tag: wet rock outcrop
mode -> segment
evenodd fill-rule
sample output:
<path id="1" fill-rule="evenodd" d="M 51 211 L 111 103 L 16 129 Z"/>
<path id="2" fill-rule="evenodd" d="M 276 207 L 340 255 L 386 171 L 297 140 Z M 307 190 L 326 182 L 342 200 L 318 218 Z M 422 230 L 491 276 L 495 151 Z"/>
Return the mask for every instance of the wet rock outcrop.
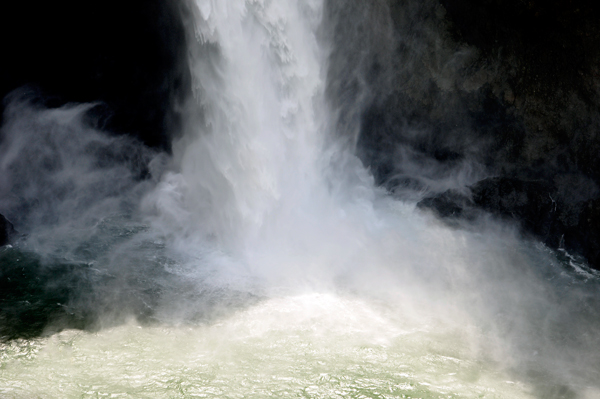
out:
<path id="1" fill-rule="evenodd" d="M 495 177 L 482 180 L 471 186 L 469 195 L 451 190 L 423 199 L 418 204 L 419 208 L 430 210 L 451 225 L 457 224 L 459 220 L 473 220 L 480 216 L 482 210 L 493 214 L 502 219 L 519 225 L 523 234 L 536 238 L 552 248 L 565 250 L 572 254 L 577 254 L 586 258 L 590 265 L 597 267 L 600 263 L 600 225 L 600 200 L 594 195 L 587 195 L 577 190 L 589 190 L 587 186 L 561 186 L 560 182 L 552 183 L 542 180 L 529 181 L 521 179 L 504 177 Z"/>
<path id="2" fill-rule="evenodd" d="M 377 94 L 363 104 L 358 151 L 364 162 L 372 168 L 378 182 L 400 197 L 404 196 L 407 188 L 425 193 L 421 206 L 435 209 L 439 216 L 447 218 L 472 217 L 465 210 L 472 207 L 518 221 L 525 233 L 536 236 L 554 248 L 563 247 L 585 256 L 593 267 L 600 268 L 595 242 L 599 240 L 595 217 L 600 184 L 600 15 L 591 1 L 450 0 L 400 1 L 388 0 L 389 18 L 379 18 L 379 24 L 393 26 L 387 58 L 380 53 L 356 64 L 373 80 L 368 89 Z M 469 186 L 473 197 L 463 195 Z"/>
<path id="3" fill-rule="evenodd" d="M 565 178 L 578 174 L 589 178 L 596 182 L 600 181 L 600 141 L 597 136 L 600 126 L 599 104 L 600 106 L 600 14 L 592 2 L 581 0 L 570 1 L 562 0 L 546 1 L 489 0 L 484 2 L 462 0 L 441 0 L 451 24 L 450 31 L 454 39 L 476 48 L 478 55 L 475 65 L 483 76 L 480 83 L 489 88 L 491 95 L 505 111 L 521 122 L 521 132 L 517 138 L 509 133 L 510 126 L 500 126 L 496 145 L 490 148 L 491 152 L 509 150 L 513 157 L 495 157 L 492 167 L 499 173 L 530 177 L 539 177 L 550 181 L 560 174 Z"/>
<path id="4" fill-rule="evenodd" d="M 9 243 L 10 238 L 15 234 L 15 231 L 13 225 L 4 216 L 0 214 L 0 246 L 3 246 Z"/>

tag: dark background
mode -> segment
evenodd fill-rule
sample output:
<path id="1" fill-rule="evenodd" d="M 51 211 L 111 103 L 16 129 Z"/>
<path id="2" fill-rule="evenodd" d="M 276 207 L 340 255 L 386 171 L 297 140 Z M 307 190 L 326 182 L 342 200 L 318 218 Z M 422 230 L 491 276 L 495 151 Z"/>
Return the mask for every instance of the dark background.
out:
<path id="1" fill-rule="evenodd" d="M 149 145 L 166 148 L 170 145 L 169 134 L 178 124 L 177 116 L 173 111 L 174 104 L 186 89 L 185 78 L 185 37 L 177 4 L 168 0 L 109 0 L 97 2 L 88 2 L 71 0 L 35 1 L 4 1 L 0 6 L 0 34 L 2 38 L 0 70 L 0 97 L 4 98 L 8 93 L 19 88 L 51 107 L 70 102 L 101 102 L 98 112 L 106 130 L 134 135 Z"/>

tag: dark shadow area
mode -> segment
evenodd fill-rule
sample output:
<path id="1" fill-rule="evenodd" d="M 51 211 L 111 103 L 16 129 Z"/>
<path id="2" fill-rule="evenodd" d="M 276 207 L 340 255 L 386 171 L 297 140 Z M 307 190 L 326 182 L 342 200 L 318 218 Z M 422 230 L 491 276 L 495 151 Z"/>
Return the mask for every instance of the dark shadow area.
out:
<path id="1" fill-rule="evenodd" d="M 130 134 L 142 140 L 146 145 L 169 149 L 172 131 L 178 131 L 179 117 L 176 111 L 177 105 L 187 93 L 190 87 L 186 64 L 185 36 L 177 4 L 173 1 L 143 0 L 88 2 L 65 0 L 51 2 L 35 0 L 26 2 L 3 2 L 0 6 L 0 34 L 3 39 L 0 68 L 0 97 L 5 97 L 9 92 L 24 86 L 29 90 L 37 91 L 44 99 L 46 106 L 53 107 L 75 102 L 103 102 L 105 107 L 96 109 L 103 117 L 103 129 L 116 133 Z"/>

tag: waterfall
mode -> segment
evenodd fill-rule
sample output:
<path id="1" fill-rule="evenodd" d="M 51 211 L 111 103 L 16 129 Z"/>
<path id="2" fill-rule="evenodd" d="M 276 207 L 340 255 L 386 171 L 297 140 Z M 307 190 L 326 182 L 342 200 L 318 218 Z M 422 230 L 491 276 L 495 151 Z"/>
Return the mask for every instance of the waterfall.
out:
<path id="1" fill-rule="evenodd" d="M 175 154 L 186 189 L 185 203 L 192 215 L 191 226 L 230 250 L 244 243 L 239 242 L 260 234 L 261 227 L 278 216 L 270 215 L 279 204 L 287 208 L 302 206 L 302 188 L 311 189 L 321 178 L 318 162 L 327 128 L 323 86 L 323 58 L 315 36 L 321 13 L 321 4 L 232 1 L 224 3 L 220 2 L 191 2 L 194 38 L 190 38 L 190 68 L 193 79 L 194 96 L 184 138 L 175 144 Z"/>
<path id="2" fill-rule="evenodd" d="M 193 97 L 188 105 L 188 119 L 183 138 L 174 144 L 176 172 L 168 174 L 146 204 L 156 212 L 155 224 L 168 229 L 176 239 L 194 246 L 207 246 L 234 256 L 257 274 L 269 278 L 289 272 L 300 280 L 340 264 L 339 258 L 352 252 L 355 238 L 352 234 L 363 221 L 352 220 L 354 208 L 365 208 L 357 212 L 367 212 L 377 191 L 370 176 L 348 149 L 336 142 L 331 115 L 325 93 L 327 51 L 318 36 L 324 5 L 318 1 L 284 2 L 260 1 L 241 1 L 225 2 L 198 1 L 188 3 L 191 10 L 189 63 L 193 79 Z"/>

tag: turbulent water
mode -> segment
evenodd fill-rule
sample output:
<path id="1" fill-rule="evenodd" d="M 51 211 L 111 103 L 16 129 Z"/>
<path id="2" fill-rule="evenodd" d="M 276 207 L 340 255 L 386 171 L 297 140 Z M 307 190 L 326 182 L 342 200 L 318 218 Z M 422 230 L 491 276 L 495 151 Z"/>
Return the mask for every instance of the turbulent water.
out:
<path id="1" fill-rule="evenodd" d="M 374 185 L 373 178 L 354 155 L 355 129 L 333 104 L 349 103 L 326 95 L 332 72 L 344 69 L 329 65 L 332 44 L 325 29 L 329 18 L 322 0 L 195 0 L 185 4 L 194 97 L 185 105 L 186 125 L 170 156 L 156 153 L 129 139 L 110 137 L 90 126 L 91 105 L 69 106 L 56 110 L 43 109 L 22 98 L 13 98 L 8 109 L 0 154 L 0 209 L 25 235 L 0 251 L 5 276 L 36 280 L 41 288 L 25 285 L 22 302 L 6 307 L 0 322 L 35 320 L 42 313 L 47 318 L 36 333 L 26 334 L 3 327 L 6 338 L 0 346 L 0 394 L 3 398 L 124 397 L 155 398 L 174 397 L 535 398 L 600 398 L 600 300 L 598 275 L 566 253 L 554 253 L 538 243 L 521 239 L 514 229 L 484 217 L 451 229 L 417 208 L 412 201 L 393 198 Z M 357 100 L 367 95 L 357 89 Z"/>

